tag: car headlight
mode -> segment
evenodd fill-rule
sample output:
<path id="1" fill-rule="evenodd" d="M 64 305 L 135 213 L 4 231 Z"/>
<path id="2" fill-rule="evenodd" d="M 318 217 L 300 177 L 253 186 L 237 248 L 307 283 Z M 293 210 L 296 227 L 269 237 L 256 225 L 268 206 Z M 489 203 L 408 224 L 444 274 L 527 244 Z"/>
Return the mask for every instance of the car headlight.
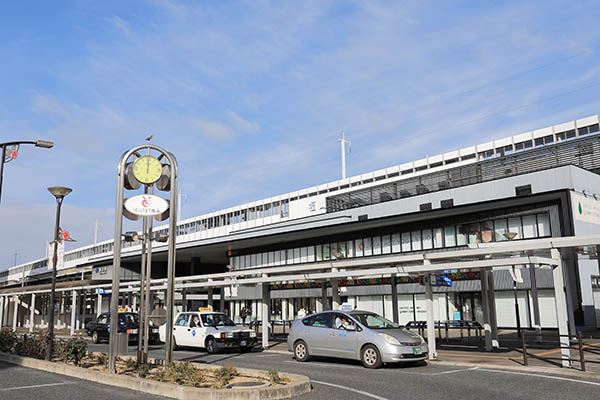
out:
<path id="1" fill-rule="evenodd" d="M 386 342 L 393 345 L 400 345 L 400 342 L 395 338 L 394 337 L 384 333 L 379 333 L 379 336 L 383 337 Z"/>
<path id="2" fill-rule="evenodd" d="M 256 333 L 255 331 L 251 331 L 249 335 L 249 337 L 254 338 L 256 337 Z"/>

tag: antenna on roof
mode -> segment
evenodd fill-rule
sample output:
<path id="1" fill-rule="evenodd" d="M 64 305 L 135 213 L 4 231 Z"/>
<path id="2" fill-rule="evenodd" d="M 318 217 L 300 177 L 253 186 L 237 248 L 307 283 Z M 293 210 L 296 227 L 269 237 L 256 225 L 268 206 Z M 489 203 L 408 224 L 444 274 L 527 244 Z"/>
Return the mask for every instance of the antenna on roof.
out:
<path id="1" fill-rule="evenodd" d="M 341 139 L 338 139 L 338 143 L 339 141 L 341 145 L 341 151 L 342 175 L 342 179 L 346 179 L 346 162 L 345 149 L 345 145 L 347 142 L 349 146 L 349 150 L 351 153 L 351 141 L 345 139 L 345 135 L 344 130 L 341 130 L 341 135 L 342 135 Z"/>

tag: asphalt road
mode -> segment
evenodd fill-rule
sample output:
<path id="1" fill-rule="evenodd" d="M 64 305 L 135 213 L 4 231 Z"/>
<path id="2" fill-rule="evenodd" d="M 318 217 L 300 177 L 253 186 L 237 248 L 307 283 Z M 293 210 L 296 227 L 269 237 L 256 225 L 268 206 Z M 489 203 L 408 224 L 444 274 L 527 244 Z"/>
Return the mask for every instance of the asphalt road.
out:
<path id="1" fill-rule="evenodd" d="M 187 360 L 199 363 L 220 364 L 232 364 L 239 367 L 268 370 L 274 368 L 281 372 L 295 373 L 309 376 L 313 383 L 314 388 L 312 393 L 297 398 L 302 400 L 331 399 L 363 400 L 368 399 L 386 400 L 401 399 L 483 399 L 562 399 L 597 399 L 600 392 L 600 382 L 584 381 L 576 378 L 503 371 L 481 368 L 470 368 L 436 365 L 432 363 L 424 363 L 414 366 L 394 365 L 375 370 L 366 369 L 358 362 L 325 358 L 314 359 L 306 363 L 299 363 L 292 358 L 291 354 L 258 351 L 244 354 L 233 352 L 211 355 L 201 350 L 191 349 L 176 350 L 174 355 L 177 360 Z M 151 357 L 164 358 L 164 346 L 151 346 Z M 89 351 L 107 351 L 109 347 L 105 344 L 95 345 L 90 343 Z M 135 347 L 130 347 L 131 354 L 135 354 Z"/>
<path id="2" fill-rule="evenodd" d="M 98 400 L 131 400 L 143 398 L 147 400 L 163 400 L 165 397 L 160 397 L 100 384 L 90 381 L 77 379 L 61 375 L 49 373 L 44 371 L 22 367 L 0 361 L 0 400 L 30 400 L 34 399 L 55 400 L 75 399 Z"/>

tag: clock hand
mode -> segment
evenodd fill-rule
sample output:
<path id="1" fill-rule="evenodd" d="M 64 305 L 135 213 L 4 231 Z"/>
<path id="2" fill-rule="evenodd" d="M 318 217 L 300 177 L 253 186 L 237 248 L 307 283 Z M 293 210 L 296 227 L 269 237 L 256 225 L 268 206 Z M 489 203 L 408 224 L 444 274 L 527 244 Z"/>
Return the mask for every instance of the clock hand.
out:
<path id="1" fill-rule="evenodd" d="M 147 159 L 147 173 L 149 173 L 150 159 Z"/>

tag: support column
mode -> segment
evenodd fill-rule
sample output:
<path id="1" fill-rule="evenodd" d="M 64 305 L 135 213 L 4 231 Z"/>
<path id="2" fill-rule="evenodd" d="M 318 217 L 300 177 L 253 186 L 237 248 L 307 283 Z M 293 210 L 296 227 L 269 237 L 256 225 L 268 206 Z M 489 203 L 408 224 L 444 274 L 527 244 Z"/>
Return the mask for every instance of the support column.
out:
<path id="1" fill-rule="evenodd" d="M 568 324 L 567 301 L 565 293 L 565 289 L 563 275 L 563 262 L 560 251 L 557 249 L 551 249 L 551 255 L 554 260 L 558 262 L 558 265 L 553 268 L 553 272 L 554 290 L 556 306 L 557 320 L 559 331 L 559 335 L 568 335 L 569 331 Z M 571 367 L 571 361 L 569 345 L 570 345 L 569 336 L 560 337 L 562 365 L 564 367 Z"/>
<path id="2" fill-rule="evenodd" d="M 437 357 L 436 341 L 435 332 L 434 314 L 433 305 L 433 293 L 430 278 L 430 272 L 426 276 L 426 296 L 425 304 L 426 302 L 427 325 L 427 334 L 428 352 L 428 356 L 429 360 L 435 360 Z M 424 260 L 424 264 L 426 265 L 430 264 L 430 260 Z"/>
<path id="3" fill-rule="evenodd" d="M 97 296 L 96 308 L 96 312 L 97 318 L 102 313 L 101 308 L 102 310 L 102 294 L 98 293 Z"/>
<path id="4" fill-rule="evenodd" d="M 268 284 L 265 283 L 261 284 L 262 288 L 262 293 L 261 306 L 262 314 L 261 318 L 262 324 L 262 347 L 266 350 L 269 346 L 269 319 L 270 311 L 269 313 L 270 297 L 270 288 Z"/>
<path id="5" fill-rule="evenodd" d="M 334 310 L 339 310 L 341 305 L 341 302 L 339 292 L 339 281 L 337 278 L 331 280 L 332 294 L 332 305 L 331 309 Z M 338 272 L 338 268 L 332 268 L 332 272 Z"/>
<path id="6" fill-rule="evenodd" d="M 327 292 L 327 282 L 323 282 L 321 286 L 322 290 L 321 297 L 322 307 L 323 311 L 331 309 L 329 307 Z"/>
<path id="7" fill-rule="evenodd" d="M 212 288 L 211 286 L 208 290 L 208 306 L 212 308 L 214 311 L 213 291 Z"/>
<path id="8" fill-rule="evenodd" d="M 188 289 L 184 288 L 182 290 L 182 310 L 183 312 L 187 312 L 188 311 L 187 302 L 187 290 Z"/>
<path id="9" fill-rule="evenodd" d="M 495 296 L 495 292 L 494 275 L 493 270 L 489 270 L 487 275 L 488 277 L 489 308 L 490 312 L 490 321 L 492 340 L 492 347 L 499 348 L 499 344 L 497 322 L 496 303 Z"/>
<path id="10" fill-rule="evenodd" d="M 288 305 L 289 311 L 288 309 L 288 314 L 291 320 L 295 320 L 296 319 L 295 316 L 296 316 L 294 306 L 293 299 L 289 299 L 288 301 Z"/>
<path id="11" fill-rule="evenodd" d="M 391 279 L 391 290 L 392 310 L 393 322 L 398 324 L 399 320 L 398 297 L 398 294 L 396 278 L 396 274 L 392 274 Z"/>
<path id="12" fill-rule="evenodd" d="M 225 310 L 225 294 L 224 287 L 220 287 L 219 297 L 220 295 L 219 302 L 220 305 L 219 310 L 220 312 L 224 312 Z"/>
<path id="13" fill-rule="evenodd" d="M 541 335 L 541 331 L 540 314 L 536 280 L 535 267 L 534 263 L 529 265 L 531 291 L 530 291 L 532 299 L 533 309 L 534 324 L 533 325 L 536 331 L 536 340 L 539 344 L 542 340 Z"/>
<path id="14" fill-rule="evenodd" d="M 482 293 L 482 303 L 484 323 L 485 341 L 485 350 L 491 353 L 492 349 L 492 336 L 490 320 L 490 308 L 488 288 L 488 271 L 484 269 L 480 269 L 480 278 Z"/>
<path id="15" fill-rule="evenodd" d="M 35 303 L 36 297 L 35 293 L 32 293 L 31 296 L 30 312 L 29 321 L 29 332 L 32 333 L 33 331 L 35 320 Z"/>
<path id="16" fill-rule="evenodd" d="M 4 296 L 0 296 L 0 330 L 4 325 L 4 317 L 5 299 L 6 297 Z"/>
<path id="17" fill-rule="evenodd" d="M 14 299 L 14 304 L 13 323 L 13 331 L 16 331 L 17 325 L 18 313 L 18 309 L 20 301 L 19 300 L 17 296 L 15 296 Z"/>
<path id="18" fill-rule="evenodd" d="M 282 316 L 282 320 L 286 321 L 286 320 L 290 319 L 288 317 L 288 299 L 286 298 L 282 298 L 281 300 Z"/>
<path id="19" fill-rule="evenodd" d="M 132 293 L 133 297 L 132 301 L 132 305 L 133 311 L 137 313 L 139 311 L 138 308 L 137 304 L 138 294 L 136 293 Z"/>
<path id="20" fill-rule="evenodd" d="M 75 332 L 76 319 L 77 303 L 77 292 L 74 290 L 72 290 L 71 310 L 70 327 L 70 336 L 73 336 Z"/>

